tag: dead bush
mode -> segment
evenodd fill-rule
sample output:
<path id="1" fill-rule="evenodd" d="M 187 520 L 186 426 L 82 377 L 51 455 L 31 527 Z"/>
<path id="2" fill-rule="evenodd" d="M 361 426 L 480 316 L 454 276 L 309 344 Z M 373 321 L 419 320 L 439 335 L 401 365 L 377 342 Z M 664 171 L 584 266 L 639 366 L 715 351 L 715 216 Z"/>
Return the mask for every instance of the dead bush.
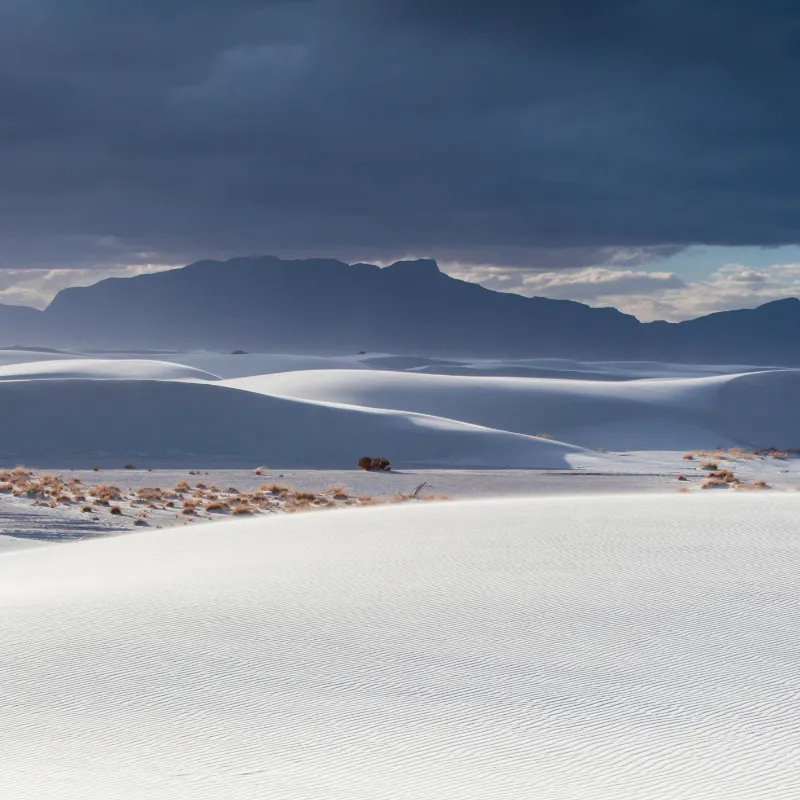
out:
<path id="1" fill-rule="evenodd" d="M 701 488 L 705 489 L 714 488 L 731 487 L 741 483 L 730 470 L 717 470 L 711 472 L 701 484 Z"/>
<path id="2" fill-rule="evenodd" d="M 381 457 L 371 457 L 363 456 L 357 463 L 358 468 L 367 471 L 389 471 L 391 468 L 389 460 Z"/>
<path id="3" fill-rule="evenodd" d="M 765 481 L 761 480 L 757 480 L 749 483 L 740 484 L 734 488 L 740 490 L 767 490 L 771 488 Z"/>

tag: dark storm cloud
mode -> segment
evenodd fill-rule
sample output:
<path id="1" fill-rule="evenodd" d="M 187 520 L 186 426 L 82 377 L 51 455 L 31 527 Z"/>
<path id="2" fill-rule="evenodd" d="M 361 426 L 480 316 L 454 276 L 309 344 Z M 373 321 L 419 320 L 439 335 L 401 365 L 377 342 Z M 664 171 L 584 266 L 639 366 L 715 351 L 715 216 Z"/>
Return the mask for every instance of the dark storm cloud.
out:
<path id="1" fill-rule="evenodd" d="M 0 17 L 0 265 L 22 267 L 161 262 L 251 252 L 336 255 L 355 260 L 427 253 L 447 260 L 554 268 L 613 262 L 615 247 L 659 254 L 693 243 L 767 245 L 800 242 L 799 150 L 794 132 L 800 120 L 796 82 L 800 58 L 800 16 L 796 3 L 690 0 L 554 0 L 547 2 L 304 0 L 160 0 L 6 0 Z"/>

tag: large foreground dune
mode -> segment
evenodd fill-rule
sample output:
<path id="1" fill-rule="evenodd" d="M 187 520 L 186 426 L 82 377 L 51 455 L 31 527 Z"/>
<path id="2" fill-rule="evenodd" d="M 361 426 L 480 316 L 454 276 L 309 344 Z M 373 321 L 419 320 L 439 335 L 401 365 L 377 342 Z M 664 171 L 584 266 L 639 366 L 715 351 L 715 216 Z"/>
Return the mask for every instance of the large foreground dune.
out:
<path id="1" fill-rule="evenodd" d="M 0 718 L 3 751 L 0 792 L 16 800 L 295 800 L 555 798 L 605 800 L 688 798 L 789 800 L 800 795 L 800 728 L 796 705 L 800 646 L 797 607 L 799 497 L 785 494 L 764 496 L 635 497 L 441 504 L 228 523 L 10 554 L 0 558 L 0 682 L 5 693 Z"/>
<path id="2" fill-rule="evenodd" d="M 547 433 L 556 439 L 589 448 L 650 450 L 724 446 L 767 447 L 793 447 L 800 443 L 800 419 L 794 399 L 800 396 L 800 370 L 780 370 L 691 378 L 635 380 L 620 382 L 521 378 L 446 376 L 401 372 L 329 370 L 305 371 L 242 378 L 224 382 L 231 387 L 289 397 L 430 414 L 527 435 Z"/>

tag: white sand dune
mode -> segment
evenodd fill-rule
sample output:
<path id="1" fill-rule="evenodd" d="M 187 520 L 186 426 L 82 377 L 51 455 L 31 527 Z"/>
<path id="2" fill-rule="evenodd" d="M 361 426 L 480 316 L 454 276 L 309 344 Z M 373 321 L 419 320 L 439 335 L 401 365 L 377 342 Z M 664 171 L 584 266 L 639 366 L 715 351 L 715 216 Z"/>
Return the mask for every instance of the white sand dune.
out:
<path id="1" fill-rule="evenodd" d="M 140 380 L 16 380 L 0 381 L 0 412 L 15 423 L 5 428 L 0 443 L 0 463 L 21 462 L 56 467 L 103 466 L 135 461 L 141 466 L 166 466 L 171 464 L 196 468 L 267 465 L 285 468 L 351 469 L 362 455 L 386 455 L 396 467 L 455 466 L 481 468 L 570 468 L 573 457 L 594 462 L 600 458 L 568 445 L 408 412 L 348 407 L 273 397 L 229 388 L 218 383 Z"/>
<path id="2" fill-rule="evenodd" d="M 555 798 L 562 800 L 632 800 L 680 798 L 787 800 L 800 796 L 800 725 L 796 709 L 800 648 L 797 607 L 800 496 L 636 497 L 442 504 L 228 523 L 13 553 L 0 557 L 0 681 L 5 692 L 0 717 L 3 747 L 0 791 L 13 800 L 327 800 Z"/>
<path id="3" fill-rule="evenodd" d="M 413 373 L 339 370 L 286 373 L 224 381 L 227 386 L 281 396 L 425 413 L 529 435 L 545 432 L 556 439 L 591 448 L 659 450 L 717 446 L 784 447 L 800 446 L 800 419 L 794 398 L 800 396 L 800 370 L 781 370 L 695 378 L 638 380 L 621 382 L 482 377 L 442 376 Z"/>
<path id="4" fill-rule="evenodd" d="M 338 357 L 325 357 L 282 354 L 267 354 L 259 353 L 234 355 L 218 353 L 180 353 L 159 355 L 162 360 L 171 361 L 207 371 L 225 378 L 235 378 L 253 375 L 288 372 L 298 370 L 357 369 L 366 369 L 360 356 Z"/>
<path id="5" fill-rule="evenodd" d="M 45 360 L 0 366 L 0 381 L 14 380 L 63 379 L 132 380 L 210 380 L 214 381 L 219 380 L 219 376 L 193 367 L 167 361 L 136 359 L 103 359 L 81 358 L 75 359 Z"/>
<path id="6" fill-rule="evenodd" d="M 85 357 L 82 354 L 61 352 L 52 352 L 41 350 L 0 349 L 0 366 L 8 366 L 42 361 L 71 360 L 79 359 Z"/>

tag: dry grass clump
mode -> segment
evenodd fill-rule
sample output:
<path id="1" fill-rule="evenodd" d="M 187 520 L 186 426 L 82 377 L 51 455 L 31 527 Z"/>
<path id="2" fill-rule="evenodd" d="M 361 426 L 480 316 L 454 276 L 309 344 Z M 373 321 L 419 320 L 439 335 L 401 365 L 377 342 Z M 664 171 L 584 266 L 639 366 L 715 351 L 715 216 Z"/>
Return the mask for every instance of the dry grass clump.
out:
<path id="1" fill-rule="evenodd" d="M 693 453 L 689 452 L 690 453 L 686 453 L 682 456 L 682 460 L 687 461 L 692 461 L 696 458 L 695 457 Z"/>
<path id="2" fill-rule="evenodd" d="M 223 501 L 215 500 L 206 503 L 205 507 L 205 511 L 209 513 L 219 513 L 226 512 L 230 510 L 229 504 Z"/>
<path id="3" fill-rule="evenodd" d="M 718 463 L 715 461 L 706 461 L 700 464 L 700 469 L 713 471 L 718 470 Z"/>
<path id="4" fill-rule="evenodd" d="M 248 504 L 240 503 L 231 508 L 231 514 L 236 515 L 253 514 L 253 510 Z"/>
<path id="5" fill-rule="evenodd" d="M 739 490 L 767 490 L 771 488 L 765 481 L 761 480 L 757 480 L 749 483 L 741 484 L 743 483 L 738 484 L 735 488 Z"/>
<path id="6" fill-rule="evenodd" d="M 173 492 L 180 494 L 190 491 L 191 487 L 187 480 L 183 480 L 176 483 L 173 487 Z"/>
<path id="7" fill-rule="evenodd" d="M 103 504 L 107 505 L 111 501 L 122 500 L 122 494 L 119 487 L 111 485 L 97 485 L 89 488 L 87 494 Z"/>
<path id="8" fill-rule="evenodd" d="M 701 484 L 701 488 L 705 489 L 726 487 L 729 488 L 738 485 L 740 482 L 733 472 L 726 470 L 717 470 L 711 472 Z"/>
<path id="9" fill-rule="evenodd" d="M 111 506 L 109 510 L 109 513 L 115 515 L 122 515 L 122 511 L 121 507 L 117 506 Z"/>
<path id="10" fill-rule="evenodd" d="M 195 514 L 197 510 L 202 504 L 202 500 L 197 498 L 186 498 L 183 502 L 182 509 L 181 513 L 185 515 L 191 515 Z"/>
<path id="11" fill-rule="evenodd" d="M 164 496 L 164 491 L 157 487 L 141 487 L 136 490 L 136 497 L 142 501 L 153 502 L 160 502 Z"/>
<path id="12" fill-rule="evenodd" d="M 290 491 L 288 487 L 277 484 L 266 484 L 259 487 L 259 491 L 268 493 L 274 496 L 286 496 Z"/>

